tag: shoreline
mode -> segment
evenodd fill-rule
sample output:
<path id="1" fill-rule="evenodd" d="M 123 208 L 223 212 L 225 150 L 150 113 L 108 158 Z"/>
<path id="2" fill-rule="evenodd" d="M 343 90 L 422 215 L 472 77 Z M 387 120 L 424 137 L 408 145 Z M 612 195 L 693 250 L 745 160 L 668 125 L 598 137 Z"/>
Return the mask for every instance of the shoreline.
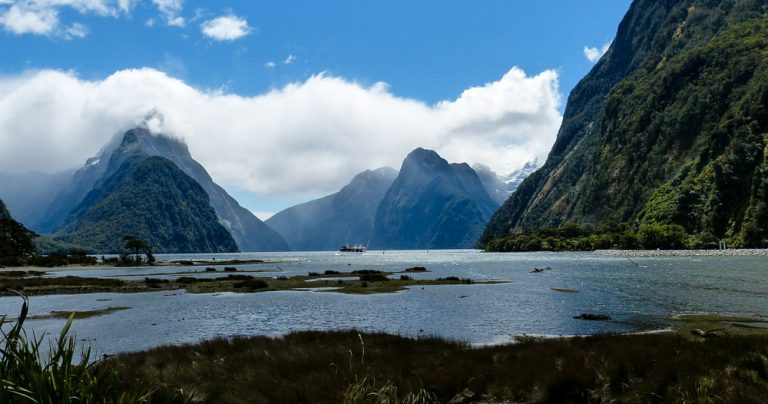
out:
<path id="1" fill-rule="evenodd" d="M 726 249 L 724 250 L 596 250 L 591 253 L 602 256 L 629 257 L 759 257 L 768 256 L 768 249 Z"/>

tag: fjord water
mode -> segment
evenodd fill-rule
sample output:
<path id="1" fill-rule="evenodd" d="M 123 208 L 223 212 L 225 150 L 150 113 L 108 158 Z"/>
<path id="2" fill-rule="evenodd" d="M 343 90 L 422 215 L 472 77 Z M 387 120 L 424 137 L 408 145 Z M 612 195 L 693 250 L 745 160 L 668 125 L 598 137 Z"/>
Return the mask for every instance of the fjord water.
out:
<path id="1" fill-rule="evenodd" d="M 657 257 L 651 258 L 608 256 L 592 253 L 532 253 L 500 254 L 463 250 L 459 251 L 374 251 L 363 254 L 343 254 L 332 252 L 292 253 L 218 254 L 215 259 L 264 259 L 274 263 L 237 265 L 238 269 L 266 271 L 250 275 L 269 277 L 298 275 L 328 270 L 347 271 L 362 269 L 400 271 L 413 266 L 424 266 L 431 272 L 408 274 L 418 279 L 454 276 L 479 280 L 501 280 L 505 283 L 414 287 L 400 293 L 362 296 L 314 290 L 252 293 L 189 294 L 182 291 L 132 294 L 110 293 L 31 297 L 30 315 L 40 315 L 55 311 L 81 311 L 123 306 L 129 309 L 94 318 L 76 320 L 73 327 L 78 339 L 88 343 L 98 355 L 235 335 L 277 335 L 300 330 L 329 330 L 352 329 L 379 331 L 410 336 L 433 335 L 480 344 L 510 342 L 514 335 L 578 335 L 611 332 L 641 332 L 665 329 L 671 325 L 670 317 L 680 314 L 699 313 L 768 317 L 768 259 L 764 257 Z M 146 276 L 175 278 L 179 272 L 204 270 L 200 267 L 146 267 L 142 268 L 75 268 L 55 272 L 55 276 L 72 275 L 142 279 Z M 28 322 L 29 331 L 57 335 L 65 320 L 47 319 Z M 1 297 L 0 313 L 18 314 L 20 298 Z M 613 321 L 597 322 L 573 319 L 581 313 L 609 314 Z M 212 259 L 212 255 L 160 255 L 162 261 L 181 259 Z M 531 273 L 533 267 L 551 267 L 545 272 Z M 222 276 L 222 272 L 198 274 L 202 276 Z M 570 289 L 579 291 L 568 293 L 552 289 Z"/>

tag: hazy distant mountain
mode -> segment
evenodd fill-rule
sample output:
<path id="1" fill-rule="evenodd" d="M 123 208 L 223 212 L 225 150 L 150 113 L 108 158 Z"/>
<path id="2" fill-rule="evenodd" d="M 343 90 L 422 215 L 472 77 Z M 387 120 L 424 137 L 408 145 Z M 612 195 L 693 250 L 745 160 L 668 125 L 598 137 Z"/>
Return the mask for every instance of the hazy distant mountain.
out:
<path id="1" fill-rule="evenodd" d="M 474 246 L 485 225 L 499 206 L 490 196 L 473 169 L 466 164 L 450 164 L 433 151 L 418 148 L 409 154 L 404 161 L 398 176 L 386 194 L 376 213 L 374 236 L 371 242 L 372 248 L 401 249 L 442 248 L 470 248 Z"/>
<path id="2" fill-rule="evenodd" d="M 71 174 L 67 173 L 55 173 L 55 174 L 27 172 L 28 173 L 0 173 L 0 197 L 6 202 L 8 210 L 12 213 L 15 219 L 23 223 L 28 227 L 37 230 L 34 225 L 42 218 L 47 207 L 66 184 Z"/>
<path id="3" fill-rule="evenodd" d="M 274 215 L 265 222 L 281 234 L 287 241 L 292 250 L 335 250 L 345 243 L 367 243 L 373 234 L 376 211 L 385 194 L 397 176 L 397 170 L 386 167 L 373 170 L 367 170 L 355 176 L 350 183 L 334 194 L 286 209 Z"/>
<path id="4" fill-rule="evenodd" d="M 56 228 L 73 208 L 83 201 L 83 197 L 101 181 L 115 172 L 124 161 L 139 156 L 160 156 L 169 160 L 200 184 L 209 196 L 211 205 L 215 211 L 219 221 L 232 235 L 241 251 L 283 251 L 288 249 L 288 245 L 282 237 L 247 210 L 243 208 L 219 186 L 215 184 L 205 169 L 192 158 L 186 145 L 179 140 L 162 135 L 154 135 L 144 128 L 136 128 L 128 131 L 105 147 L 99 156 L 88 160 L 85 166 L 75 173 L 71 182 L 49 208 L 50 214 L 46 221 L 40 227 L 49 231 Z"/>
<path id="5" fill-rule="evenodd" d="M 124 235 L 131 235 L 151 243 L 156 253 L 237 252 L 237 245 L 228 231 L 220 224 L 204 189 L 192 178 L 184 173 L 170 160 L 160 157 L 134 156 L 123 160 L 110 176 L 98 184 L 70 214 L 67 219 L 54 236 L 56 240 L 81 245 L 99 253 L 115 253 L 122 249 Z"/>

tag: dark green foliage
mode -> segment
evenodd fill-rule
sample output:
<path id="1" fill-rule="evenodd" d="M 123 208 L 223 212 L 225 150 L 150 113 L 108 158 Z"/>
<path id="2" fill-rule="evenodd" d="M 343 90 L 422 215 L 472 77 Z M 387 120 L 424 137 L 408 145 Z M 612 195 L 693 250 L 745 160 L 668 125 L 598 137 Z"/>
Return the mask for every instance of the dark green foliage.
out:
<path id="1" fill-rule="evenodd" d="M 195 181 L 180 170 L 169 160 L 159 157 L 129 159 L 110 177 L 88 195 L 85 199 L 70 215 L 66 223 L 54 236 L 58 240 L 88 246 L 95 251 L 106 253 L 123 252 L 124 243 L 130 254 L 134 255 L 134 259 L 150 245 L 154 249 L 148 252 L 237 252 L 237 246 L 228 231 L 220 224 L 205 192 Z M 131 235 L 130 239 L 124 239 L 124 235 Z"/>
<path id="2" fill-rule="evenodd" d="M 0 258 L 11 257 L 25 257 L 33 254 L 35 250 L 32 238 L 34 235 L 21 224 L 10 218 L 0 219 Z"/>
<path id="3" fill-rule="evenodd" d="M 559 228 L 542 228 L 530 233 L 518 233 L 491 240 L 486 246 L 487 251 L 500 252 L 551 251 L 592 251 L 600 249 L 621 249 L 625 250 L 644 249 L 659 249 L 718 248 L 718 242 L 706 243 L 695 237 L 689 236 L 681 225 L 644 224 L 637 230 L 627 225 L 614 222 L 608 222 L 596 230 L 586 226 L 581 226 L 569 223 Z"/>
<path id="4" fill-rule="evenodd" d="M 239 282 L 235 282 L 233 285 L 234 288 L 243 288 L 253 291 L 251 290 L 263 289 L 269 286 L 267 282 L 263 280 L 257 279 L 249 279 Z"/>
<path id="5" fill-rule="evenodd" d="M 33 242 L 33 238 L 38 236 L 27 229 L 20 223 L 14 220 L 11 216 L 2 200 L 0 200 L 0 266 L 14 263 L 25 257 L 27 257 L 35 253 L 35 248 Z"/>
<path id="6" fill-rule="evenodd" d="M 11 216 L 5 205 L 5 204 L 0 198 L 0 219 L 7 219 L 11 218 Z"/>
<path id="7" fill-rule="evenodd" d="M 73 251 L 68 254 L 54 253 L 43 256 L 32 256 L 26 261 L 27 265 L 39 267 L 55 267 L 71 265 L 93 265 L 97 264 L 97 258 L 86 254 L 85 252 L 79 251 Z"/>
<path id="8" fill-rule="evenodd" d="M 489 224 L 481 242 L 545 226 L 555 227 L 567 222 L 600 224 L 610 221 L 652 225 L 659 224 L 680 225 L 703 246 L 725 237 L 734 246 L 761 247 L 768 238 L 766 199 L 768 195 L 768 163 L 765 153 L 768 137 L 768 6 L 764 1 L 710 0 L 661 1 L 636 0 L 623 21 L 611 49 L 571 94 L 559 136 L 545 166 L 525 181 Z"/>
<path id="9" fill-rule="evenodd" d="M 388 281 L 389 279 L 388 277 L 382 274 L 378 273 L 366 273 L 364 274 L 360 274 L 359 277 L 360 281 L 369 282 L 379 282 Z"/>

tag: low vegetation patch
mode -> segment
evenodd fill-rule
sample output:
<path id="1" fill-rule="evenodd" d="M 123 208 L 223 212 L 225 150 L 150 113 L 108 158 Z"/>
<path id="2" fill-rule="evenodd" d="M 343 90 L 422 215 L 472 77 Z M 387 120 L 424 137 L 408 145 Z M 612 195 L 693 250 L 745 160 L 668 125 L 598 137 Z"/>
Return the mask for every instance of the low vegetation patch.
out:
<path id="1" fill-rule="evenodd" d="M 300 332 L 277 338 L 259 337 L 218 339 L 194 345 L 162 347 L 143 352 L 119 355 L 105 363 L 117 369 L 120 386 L 129 391 L 139 386 L 151 386 L 159 393 L 183 390 L 201 401 L 234 403 L 273 402 L 357 403 L 362 402 L 550 402 L 761 402 L 768 394 L 768 336 L 730 337 L 697 341 L 674 335 L 601 336 L 533 341 L 513 345 L 472 348 L 462 343 L 430 338 L 413 339 L 383 334 L 359 334 L 355 332 Z"/>
<path id="2" fill-rule="evenodd" d="M 271 279 L 258 279 L 253 276 L 242 273 L 229 273 L 225 276 L 213 277 L 180 276 L 174 279 L 146 277 L 142 280 L 123 280 L 111 278 L 83 278 L 74 276 L 58 277 L 25 277 L 30 272 L 22 271 L 9 272 L 13 275 L 4 277 L 0 271 L 0 294 L 9 294 L 11 289 L 22 290 L 28 295 L 65 294 L 107 292 L 143 292 L 184 289 L 191 293 L 239 292 L 243 293 L 288 290 L 303 290 L 309 288 L 321 287 L 328 291 L 355 294 L 391 293 L 401 291 L 413 286 L 464 284 L 475 283 L 470 279 L 462 279 L 455 277 L 414 280 L 411 276 L 401 275 L 398 279 L 389 277 L 401 273 L 385 272 L 374 270 L 363 270 L 352 272 L 339 272 L 335 274 L 343 279 L 317 279 L 320 274 L 312 273 L 306 276 L 278 277 Z M 487 284 L 500 283 L 497 281 L 482 282 Z M 155 275 L 169 275 L 159 273 Z"/>
<path id="3" fill-rule="evenodd" d="M 110 314 L 115 312 L 129 309 L 130 307 L 117 306 L 119 307 L 110 307 L 103 309 L 80 311 L 53 311 L 48 314 L 44 315 L 31 316 L 29 319 L 48 319 L 52 318 L 67 319 L 71 318 L 74 319 L 85 319 Z"/>

